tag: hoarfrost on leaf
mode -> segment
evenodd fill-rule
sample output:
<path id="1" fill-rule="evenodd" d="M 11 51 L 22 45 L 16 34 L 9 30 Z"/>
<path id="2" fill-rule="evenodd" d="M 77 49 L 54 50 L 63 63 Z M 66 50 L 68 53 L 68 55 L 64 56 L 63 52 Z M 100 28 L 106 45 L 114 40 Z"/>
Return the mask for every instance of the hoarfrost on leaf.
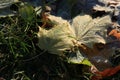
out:
<path id="1" fill-rule="evenodd" d="M 55 23 L 53 27 L 51 29 L 47 30 L 45 28 L 41 28 L 40 26 L 39 31 L 37 35 L 38 35 L 39 41 L 38 46 L 43 50 L 45 50 L 49 52 L 50 53 L 55 54 L 61 56 L 65 56 L 67 61 L 70 63 L 74 63 L 81 64 L 81 62 L 86 58 L 84 57 L 83 56 L 74 42 L 77 42 L 75 34 L 70 25 L 68 21 L 67 23 L 67 21 L 62 19 L 63 18 L 53 16 L 49 16 L 48 18 L 50 21 Z M 90 66 L 90 62 L 88 60 L 84 60 L 87 61 L 89 64 Z M 82 63 L 85 64 L 87 63 Z"/>
<path id="2" fill-rule="evenodd" d="M 72 27 L 74 31 L 76 34 L 77 39 L 82 43 L 88 45 L 86 46 L 93 47 L 91 46 L 95 43 L 106 43 L 107 40 L 108 42 L 107 35 L 107 28 L 110 26 L 111 22 L 110 16 L 105 16 L 101 18 L 97 17 L 99 18 L 92 19 L 89 15 L 80 15 L 76 17 L 75 17 L 72 22 Z"/>
<path id="3" fill-rule="evenodd" d="M 59 55 L 64 55 L 61 53 L 67 49 L 69 49 L 74 46 L 73 42 L 71 41 L 76 39 L 74 39 L 75 37 L 74 33 L 70 30 L 70 27 L 68 23 L 62 23 L 64 24 L 57 25 L 52 28 L 53 29 L 48 30 L 41 28 L 40 29 L 39 33 L 38 34 L 39 40 L 39 44 L 38 44 L 41 49 L 45 49 L 51 53 Z"/>
<path id="4" fill-rule="evenodd" d="M 60 56 L 64 56 L 66 57 L 68 62 L 82 64 L 86 64 L 84 61 L 88 61 L 87 62 L 88 65 L 89 64 L 91 63 L 87 60 L 86 60 L 83 52 L 79 50 L 80 43 L 87 45 L 88 47 L 92 47 L 94 43 L 106 43 L 107 40 L 106 35 L 106 31 L 109 26 L 111 22 L 110 16 L 105 16 L 101 18 L 98 18 L 100 17 L 93 19 L 91 16 L 87 15 L 83 15 L 85 14 L 81 15 L 80 15 L 74 18 L 71 24 L 66 20 L 61 19 L 63 18 L 53 16 L 49 16 L 48 18 L 50 21 L 55 23 L 53 27 L 52 28 L 47 30 L 48 29 L 42 28 L 40 26 L 39 30 L 40 29 L 38 33 L 39 41 L 38 46 L 43 50 L 45 50 L 53 54 L 59 55 Z M 67 49 L 68 50 L 67 54 L 65 53 Z"/>

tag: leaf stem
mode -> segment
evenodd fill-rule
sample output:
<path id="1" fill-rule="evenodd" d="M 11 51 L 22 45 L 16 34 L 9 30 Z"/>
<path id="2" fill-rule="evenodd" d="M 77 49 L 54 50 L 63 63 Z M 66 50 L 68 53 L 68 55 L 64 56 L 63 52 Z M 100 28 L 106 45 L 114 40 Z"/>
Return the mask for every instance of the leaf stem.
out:
<path id="1" fill-rule="evenodd" d="M 38 57 L 46 52 L 46 50 L 44 50 L 44 51 L 37 55 L 31 58 L 24 60 L 22 61 L 26 61 L 24 62 L 29 61 L 30 61 Z"/>

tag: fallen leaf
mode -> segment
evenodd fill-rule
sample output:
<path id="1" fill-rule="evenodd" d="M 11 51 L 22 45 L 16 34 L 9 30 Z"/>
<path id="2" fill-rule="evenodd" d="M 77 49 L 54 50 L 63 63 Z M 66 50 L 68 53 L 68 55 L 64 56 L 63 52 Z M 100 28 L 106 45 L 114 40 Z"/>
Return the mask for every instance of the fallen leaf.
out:
<path id="1" fill-rule="evenodd" d="M 110 16 L 105 16 L 100 18 L 100 17 L 93 19 L 88 15 L 86 15 L 82 14 L 84 15 L 79 15 L 74 18 L 71 24 L 72 24 L 72 27 L 76 35 L 78 41 L 79 39 L 79 42 L 84 44 L 88 46 L 89 47 L 93 47 L 93 44 L 96 43 L 106 43 L 108 41 L 107 36 L 107 29 L 111 24 L 111 20 Z"/>
<path id="2" fill-rule="evenodd" d="M 86 60 L 84 63 L 85 56 L 84 56 L 85 54 L 90 61 L 94 60 L 93 57 L 98 56 L 100 56 L 105 58 L 105 60 L 107 59 L 103 56 L 101 56 L 99 52 L 95 46 L 92 46 L 96 43 L 100 43 L 105 44 L 107 40 L 106 35 L 106 31 L 111 22 L 110 17 L 108 16 L 104 16 L 106 17 L 92 19 L 92 17 L 88 15 L 83 15 L 85 14 L 77 16 L 73 19 L 72 26 L 65 20 L 59 17 L 49 15 L 48 18 L 51 22 L 55 22 L 54 26 L 50 29 L 46 30 L 48 29 L 42 28 L 40 26 L 40 29 L 38 33 L 39 41 L 38 45 L 40 48 L 45 50 L 53 54 L 60 55 L 58 56 L 63 56 L 63 55 L 67 57 L 68 62 L 82 64 L 85 64 Z M 89 63 L 91 66 L 91 64 L 88 60 L 86 64 Z M 66 55 L 66 50 L 68 50 L 67 53 Z M 79 48 L 77 47 L 81 47 L 81 49 Z M 80 45 L 83 44 L 85 45 Z M 83 63 L 82 62 L 83 60 Z"/>
<path id="3" fill-rule="evenodd" d="M 106 43 L 110 42 L 109 41 L 107 37 L 107 29 L 111 24 L 111 20 L 109 16 L 105 16 L 101 18 L 97 17 L 99 18 L 92 19 L 89 15 L 80 15 L 74 18 L 72 23 L 72 27 L 76 35 L 77 39 L 81 44 L 80 46 L 79 44 L 80 51 L 84 53 L 91 62 L 93 64 L 99 69 L 97 70 L 103 70 L 107 68 L 110 68 L 112 65 L 110 61 L 109 62 L 109 57 L 111 57 L 114 51 L 113 49 L 107 48 Z"/>
<path id="4" fill-rule="evenodd" d="M 45 50 L 52 54 L 55 54 L 63 57 L 64 55 L 66 58 L 67 59 L 63 59 L 65 60 L 69 63 L 80 64 L 85 64 L 90 66 L 91 64 L 89 60 L 88 59 L 84 59 L 86 58 L 81 54 L 83 52 L 79 51 L 78 45 L 75 34 L 70 25 L 67 21 L 59 17 L 51 16 L 48 17 L 48 18 L 51 22 L 55 22 L 54 26 L 50 29 L 42 28 L 40 26 L 39 31 L 37 34 L 39 39 L 39 41 L 38 46 L 43 50 Z"/>
<path id="5" fill-rule="evenodd" d="M 56 24 L 54 24 L 53 28 L 52 28 L 48 30 L 44 29 L 46 28 L 41 28 L 40 26 L 38 34 L 39 40 L 38 46 L 42 49 L 44 49 L 48 51 L 53 54 L 62 55 L 63 55 L 63 51 L 67 49 L 69 49 L 73 46 L 75 45 L 73 44 L 72 40 L 75 40 L 75 35 L 70 27 L 69 23 L 66 21 L 64 23 L 64 19 L 63 22 L 61 19 L 61 23 L 62 24 L 59 24 L 60 22 L 59 20 L 60 20 L 59 18 L 56 18 L 59 22 L 59 23 L 56 22 Z M 54 22 L 54 18 L 53 18 L 50 20 Z"/>
<path id="6" fill-rule="evenodd" d="M 106 69 L 100 72 L 96 72 L 95 75 L 94 74 L 91 78 L 91 80 L 101 80 L 103 78 L 111 76 L 115 74 L 119 71 L 120 71 L 120 65 L 112 68 L 110 68 Z"/>
<path id="7" fill-rule="evenodd" d="M 11 10 L 10 11 L 10 6 L 15 3 L 20 1 L 16 0 L 0 0 L 0 17 L 13 16 L 15 15 L 15 12 Z"/>
<path id="8" fill-rule="evenodd" d="M 110 31 L 108 35 L 110 36 L 114 36 L 116 39 L 120 40 L 120 32 L 119 32 L 115 29 L 114 29 Z"/>

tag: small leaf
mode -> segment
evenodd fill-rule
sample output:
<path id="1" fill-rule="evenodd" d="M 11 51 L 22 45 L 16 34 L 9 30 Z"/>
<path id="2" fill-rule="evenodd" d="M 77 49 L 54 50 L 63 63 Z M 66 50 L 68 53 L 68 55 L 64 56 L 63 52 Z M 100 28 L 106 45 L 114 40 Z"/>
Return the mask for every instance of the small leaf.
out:
<path id="1" fill-rule="evenodd" d="M 81 63 L 82 64 L 90 66 L 92 66 L 92 64 L 88 59 L 84 59 Z"/>
<path id="2" fill-rule="evenodd" d="M 27 4 L 23 5 L 20 9 L 19 7 L 19 13 L 20 15 L 24 20 L 29 22 L 33 21 L 34 17 L 35 17 L 35 13 L 34 9 L 31 5 Z"/>
<path id="3" fill-rule="evenodd" d="M 115 37 L 116 39 L 120 40 L 120 32 L 119 32 L 115 29 L 114 29 L 110 31 L 108 35 L 111 36 Z"/>

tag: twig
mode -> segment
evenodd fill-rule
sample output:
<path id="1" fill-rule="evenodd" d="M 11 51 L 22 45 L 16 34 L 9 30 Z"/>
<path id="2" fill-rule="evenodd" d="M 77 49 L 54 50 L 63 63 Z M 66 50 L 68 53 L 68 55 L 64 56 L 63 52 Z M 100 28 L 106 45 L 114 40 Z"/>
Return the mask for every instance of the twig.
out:
<path id="1" fill-rule="evenodd" d="M 37 55 L 31 58 L 23 60 L 24 61 L 29 61 L 34 59 L 38 57 L 46 52 L 46 50 L 44 50 L 44 51 Z"/>

